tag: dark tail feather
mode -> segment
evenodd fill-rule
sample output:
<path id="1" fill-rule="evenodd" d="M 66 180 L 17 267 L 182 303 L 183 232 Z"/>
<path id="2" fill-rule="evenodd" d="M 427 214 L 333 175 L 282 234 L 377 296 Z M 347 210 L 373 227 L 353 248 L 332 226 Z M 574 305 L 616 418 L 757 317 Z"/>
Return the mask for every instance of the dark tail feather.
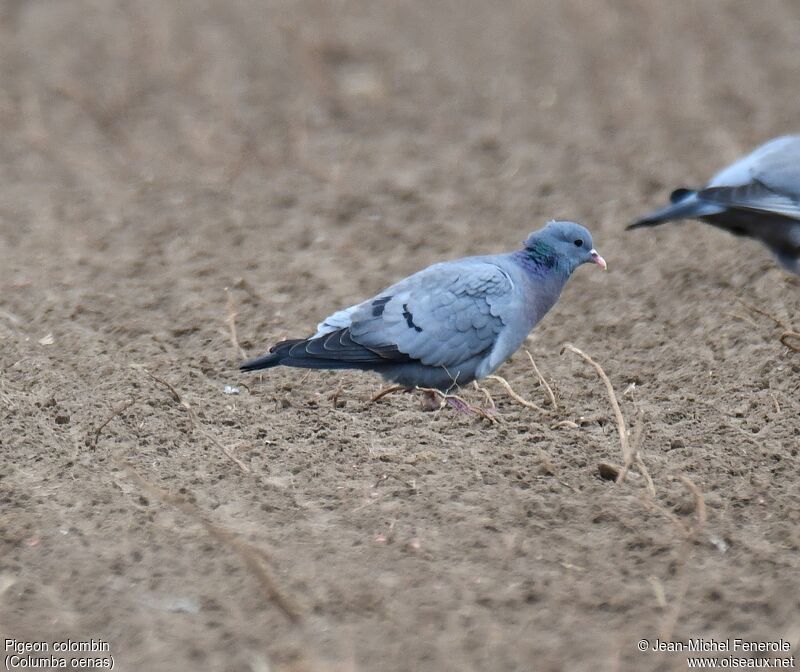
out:
<path id="1" fill-rule="evenodd" d="M 697 197 L 697 192 L 686 189 L 677 189 L 671 196 L 672 203 L 668 206 L 653 212 L 637 220 L 628 226 L 627 230 L 658 225 L 668 221 L 682 219 L 696 219 L 701 217 L 721 213 L 725 208 L 709 203 L 705 203 Z"/>
<path id="2" fill-rule="evenodd" d="M 323 369 L 374 369 L 386 365 L 411 361 L 407 355 L 398 351 L 396 346 L 388 346 L 368 348 L 353 341 L 348 329 L 342 329 L 318 338 L 285 340 L 273 346 L 268 354 L 240 364 L 241 371 L 252 371 L 269 368 L 280 365 L 302 368 Z"/>
<path id="3" fill-rule="evenodd" d="M 280 342 L 271 348 L 270 352 L 259 357 L 243 362 L 239 367 L 241 371 L 252 371 L 270 368 L 284 363 L 289 355 L 289 351 L 292 346 L 303 341 L 303 339 L 294 339 Z"/>

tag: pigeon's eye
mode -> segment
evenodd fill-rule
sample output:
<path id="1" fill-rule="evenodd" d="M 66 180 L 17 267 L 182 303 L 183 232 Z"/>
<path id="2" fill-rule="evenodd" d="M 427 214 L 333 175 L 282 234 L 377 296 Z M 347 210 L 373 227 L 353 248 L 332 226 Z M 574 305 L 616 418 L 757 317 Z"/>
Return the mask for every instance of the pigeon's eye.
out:
<path id="1" fill-rule="evenodd" d="M 578 247 L 582 247 L 584 243 L 585 242 L 581 239 L 576 239 L 574 242 L 575 246 Z"/>

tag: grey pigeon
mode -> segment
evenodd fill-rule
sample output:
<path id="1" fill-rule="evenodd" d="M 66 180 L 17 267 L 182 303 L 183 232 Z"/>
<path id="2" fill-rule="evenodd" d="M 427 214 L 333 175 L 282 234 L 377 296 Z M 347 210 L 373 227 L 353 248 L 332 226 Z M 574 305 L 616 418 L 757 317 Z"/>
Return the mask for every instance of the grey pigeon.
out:
<path id="1" fill-rule="evenodd" d="M 532 329 L 555 303 L 572 272 L 585 262 L 593 262 L 605 269 L 606 263 L 593 247 L 591 233 L 581 225 L 567 221 L 553 221 L 528 237 L 523 249 L 512 253 L 471 257 L 433 265 L 389 287 L 367 301 L 336 312 L 318 325 L 316 334 L 308 338 L 282 341 L 271 348 L 269 353 L 240 365 L 244 372 L 282 365 L 305 368 L 370 370 L 382 374 L 386 379 L 407 387 L 425 387 L 445 390 L 490 375 L 518 349 Z"/>
<path id="2" fill-rule="evenodd" d="M 781 264 L 790 271 L 800 275 L 800 134 L 775 138 L 720 172 L 702 190 L 678 189 L 670 196 L 671 205 L 649 214 L 630 225 L 628 229 L 657 225 L 667 221 L 679 219 L 698 219 L 737 235 L 750 237 L 761 241 L 774 253 Z"/>

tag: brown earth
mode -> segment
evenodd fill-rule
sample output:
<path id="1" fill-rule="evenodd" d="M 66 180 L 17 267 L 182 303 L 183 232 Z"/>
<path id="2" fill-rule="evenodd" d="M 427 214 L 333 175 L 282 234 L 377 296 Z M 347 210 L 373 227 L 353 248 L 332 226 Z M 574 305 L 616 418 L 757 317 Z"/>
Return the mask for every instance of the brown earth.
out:
<path id="1" fill-rule="evenodd" d="M 685 670 L 686 655 L 637 652 L 638 639 L 706 637 L 800 641 L 800 357 L 778 342 L 782 329 L 738 300 L 799 325 L 800 283 L 780 270 L 761 246 L 691 223 L 626 234 L 623 225 L 683 184 L 695 185 L 761 141 L 798 128 L 800 6 L 794 0 L 705 2 L 565 1 L 337 2 L 9 0 L 0 5 L 0 446 L 0 634 L 22 640 L 105 639 L 119 670 Z M 368 374 L 274 370 L 259 376 L 240 376 L 227 318 L 232 308 L 241 349 L 253 356 L 284 336 L 307 334 L 319 319 L 436 260 L 509 249 L 551 217 L 574 218 L 590 227 L 611 271 L 582 268 L 527 345 L 558 397 L 558 409 L 544 414 L 519 405 L 491 380 L 501 422 L 492 424 L 447 410 L 425 414 L 412 394 L 368 404 L 380 381 Z M 599 476 L 599 463 L 622 464 L 617 428 L 605 388 L 591 367 L 561 347 L 571 341 L 603 364 L 631 425 L 641 416 L 641 456 L 654 482 L 654 500 L 637 470 L 620 486 Z M 542 405 L 546 398 L 523 351 L 499 370 L 519 394 Z"/>

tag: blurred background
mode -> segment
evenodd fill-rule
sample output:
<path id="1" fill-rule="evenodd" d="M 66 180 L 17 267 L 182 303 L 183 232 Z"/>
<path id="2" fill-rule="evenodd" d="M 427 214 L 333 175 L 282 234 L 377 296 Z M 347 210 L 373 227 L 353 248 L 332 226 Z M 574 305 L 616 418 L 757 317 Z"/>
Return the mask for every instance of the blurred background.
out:
<path id="1" fill-rule="evenodd" d="M 559 1 L 173 0 L 3 0 L 0 9 L 0 439 L 6 458 L 2 471 L 0 627 L 5 636 L 106 638 L 121 670 L 684 670 L 685 658 L 636 652 L 640 636 L 800 637 L 798 495 L 799 363 L 778 341 L 774 323 L 737 303 L 743 298 L 786 323 L 798 325 L 799 289 L 762 247 L 692 223 L 626 234 L 624 224 L 664 201 L 673 187 L 701 185 L 718 169 L 775 135 L 798 131 L 800 5 L 793 0 Z M 550 218 L 572 218 L 589 226 L 611 272 L 580 271 L 528 345 L 561 400 L 561 410 L 544 419 L 495 392 L 506 421 L 498 427 L 421 411 L 405 395 L 368 407 L 379 382 L 360 374 L 278 372 L 241 378 L 236 364 L 284 337 L 308 334 L 319 319 L 436 260 L 511 249 Z M 657 488 L 653 503 L 639 478 L 617 488 L 597 475 L 598 460 L 621 461 L 607 397 L 590 369 L 558 352 L 568 339 L 599 358 L 621 394 L 626 415 L 646 418 L 642 450 Z M 540 402 L 541 391 L 523 352 L 501 370 L 519 393 Z M 292 607 L 282 608 L 233 538 L 248 543 Z M 706 522 L 678 475 L 686 475 L 705 494 Z"/>

